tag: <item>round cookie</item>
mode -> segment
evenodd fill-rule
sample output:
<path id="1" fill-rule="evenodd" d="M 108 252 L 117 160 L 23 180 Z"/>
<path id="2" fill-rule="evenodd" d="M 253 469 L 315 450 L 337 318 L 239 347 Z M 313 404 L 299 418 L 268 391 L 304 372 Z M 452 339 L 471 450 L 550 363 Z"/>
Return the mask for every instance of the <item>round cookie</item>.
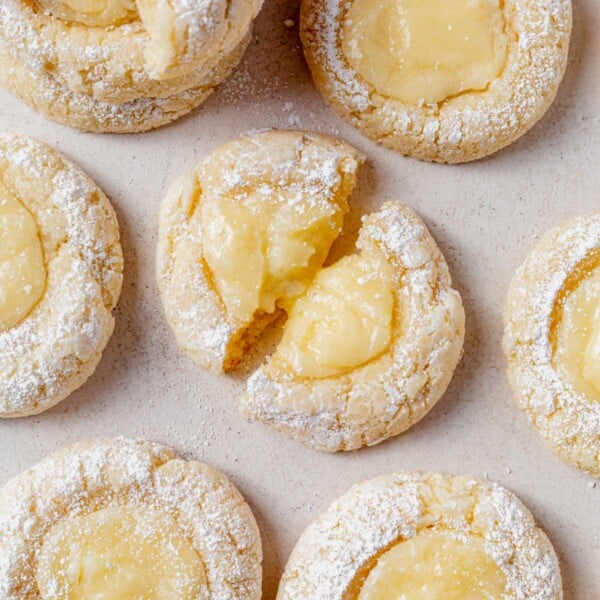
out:
<path id="1" fill-rule="evenodd" d="M 143 98 L 170 97 L 201 85 L 207 73 L 232 52 L 248 35 L 253 20 L 261 6 L 261 0 L 215 0 L 191 3 L 186 0 L 138 0 L 134 3 L 123 0 L 112 0 L 102 13 L 98 14 L 98 3 L 51 0 L 33 3 L 26 0 L 7 0 L 0 4 L 0 43 L 37 79 L 50 75 L 64 88 L 74 93 L 89 96 L 98 101 L 120 104 Z"/>
<path id="2" fill-rule="evenodd" d="M 321 451 L 333 452 L 373 445 L 404 431 L 423 418 L 445 392 L 462 354 L 465 318 L 460 296 L 453 288 L 446 261 L 421 219 L 410 209 L 397 202 L 388 202 L 377 212 L 364 217 L 357 243 L 357 254 L 343 258 L 318 274 L 304 295 L 291 308 L 280 345 L 266 363 L 250 377 L 239 408 L 250 418 L 261 421 Z"/>
<path id="3" fill-rule="evenodd" d="M 119 438 L 84 442 L 55 453 L 8 483 L 0 492 L 0 596 L 5 600 L 109 597 L 113 600 L 141 598 L 192 600 L 257 600 L 261 597 L 262 559 L 260 535 L 251 510 L 235 487 L 223 475 L 204 464 L 179 458 L 169 448 L 146 442 Z"/>
<path id="4" fill-rule="evenodd" d="M 508 362 L 508 375 L 518 403 L 551 447 L 564 460 L 600 479 L 600 212 L 570 220 L 546 233 L 516 272 L 509 289 L 505 311 L 504 349 Z"/>
<path id="5" fill-rule="evenodd" d="M 190 112 L 202 104 L 214 90 L 235 68 L 243 56 L 250 39 L 250 34 L 224 58 L 197 83 L 198 87 L 184 90 L 172 96 L 163 98 L 141 98 L 120 104 L 99 101 L 88 95 L 70 91 L 55 80 L 51 74 L 41 74 L 37 76 L 0 44 L 0 85 L 31 107 L 49 119 L 84 131 L 103 133 L 130 133 L 143 132 L 160 127 Z"/>
<path id="6" fill-rule="evenodd" d="M 301 293 L 325 259 L 334 240 L 341 230 L 344 214 L 348 211 L 347 199 L 355 185 L 357 169 L 364 159 L 359 152 L 346 143 L 318 134 L 290 131 L 267 131 L 242 137 L 220 147 L 199 163 L 191 173 L 180 178 L 171 186 L 161 206 L 157 255 L 157 278 L 166 315 L 180 345 L 200 366 L 219 372 L 235 367 L 256 338 L 281 312 L 281 306 Z"/>
<path id="7" fill-rule="evenodd" d="M 55 405 L 84 383 L 95 369 L 114 327 L 112 312 L 121 291 L 123 262 L 116 216 L 107 198 L 94 182 L 78 168 L 47 145 L 22 136 L 0 135 L 0 417 L 12 417 L 36 414 Z"/>
<path id="8" fill-rule="evenodd" d="M 304 51 L 316 85 L 333 109 L 370 138 L 402 154 L 429 161 L 456 163 L 478 159 L 491 154 L 510 144 L 530 129 L 542 116 L 552 103 L 566 67 L 572 20 L 571 0 L 449 0 L 302 0 L 300 30 Z"/>
<path id="9" fill-rule="evenodd" d="M 278 590 L 277 600 L 341 600 L 349 598 L 360 600 L 379 600 L 393 598 L 421 600 L 425 589 L 428 600 L 462 600 L 466 598 L 502 598 L 508 600 L 560 600 L 563 596 L 558 561 L 549 539 L 536 525 L 530 512 L 512 493 L 495 484 L 466 477 L 429 473 L 385 475 L 356 485 L 327 509 L 301 536 L 288 562 Z"/>

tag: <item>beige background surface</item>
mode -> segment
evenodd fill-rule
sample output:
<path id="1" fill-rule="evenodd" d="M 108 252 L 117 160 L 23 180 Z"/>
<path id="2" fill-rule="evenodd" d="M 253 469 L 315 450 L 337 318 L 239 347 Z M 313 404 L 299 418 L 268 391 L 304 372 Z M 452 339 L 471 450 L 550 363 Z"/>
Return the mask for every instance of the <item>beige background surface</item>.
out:
<path id="1" fill-rule="evenodd" d="M 296 26 L 288 29 L 283 20 L 297 18 L 297 0 L 268 0 L 257 24 L 255 40 L 236 74 L 199 111 L 171 126 L 152 133 L 126 137 L 83 134 L 46 121 L 4 92 L 0 92 L 0 129 L 33 135 L 53 145 L 87 170 L 111 197 L 119 216 L 126 260 L 126 280 L 118 309 L 116 330 L 97 372 L 83 388 L 53 410 L 34 418 L 0 422 L 0 483 L 59 448 L 86 436 L 144 436 L 173 446 L 185 455 L 204 460 L 228 474 L 249 500 L 260 524 L 265 552 L 265 599 L 274 598 L 279 577 L 291 549 L 306 524 L 354 482 L 392 470 L 438 470 L 488 476 L 515 491 L 531 509 L 552 540 L 561 559 L 566 600 L 600 600 L 600 485 L 555 458 L 513 403 L 506 379 L 500 344 L 502 308 L 508 281 L 539 233 L 571 216 L 600 208 L 600 0 L 574 0 L 575 24 L 570 66 L 556 103 L 541 123 L 517 144 L 486 161 L 456 167 L 419 163 L 377 146 L 337 118 L 314 89 L 301 55 Z M 450 264 L 456 286 L 462 293 L 467 315 L 466 354 L 447 393 L 428 417 L 406 434 L 373 448 L 342 455 L 320 455 L 260 425 L 248 425 L 235 408 L 243 378 L 217 377 L 201 371 L 179 352 L 164 319 L 154 279 L 154 254 L 158 208 L 166 186 L 212 148 L 248 130 L 265 126 L 322 130 L 349 140 L 370 157 L 353 200 L 353 217 L 379 206 L 386 199 L 399 199 L 415 207 L 426 220 Z"/>

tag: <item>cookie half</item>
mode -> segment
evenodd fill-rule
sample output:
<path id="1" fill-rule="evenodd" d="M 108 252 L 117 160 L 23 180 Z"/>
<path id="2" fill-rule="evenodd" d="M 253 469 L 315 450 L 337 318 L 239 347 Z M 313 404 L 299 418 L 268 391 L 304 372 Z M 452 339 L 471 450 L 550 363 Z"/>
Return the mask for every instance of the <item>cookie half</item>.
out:
<path id="1" fill-rule="evenodd" d="M 257 600 L 261 597 L 262 553 L 259 532 L 251 510 L 235 487 L 223 475 L 204 464 L 179 458 L 169 448 L 146 442 L 119 438 L 83 442 L 54 454 L 10 481 L 0 492 L 0 596 L 7 600 L 109 597 L 114 598 L 150 598 L 190 600 Z"/>
<path id="2" fill-rule="evenodd" d="M 344 142 L 319 134 L 291 131 L 269 131 L 241 137 L 220 147 L 199 163 L 191 173 L 182 177 L 171 186 L 161 206 L 157 255 L 157 278 L 166 315 L 179 344 L 200 366 L 219 372 L 235 367 L 265 327 L 281 314 L 282 308 L 303 292 L 325 260 L 333 242 L 339 234 L 348 208 L 347 199 L 355 185 L 357 169 L 364 159 L 359 152 Z"/>
<path id="3" fill-rule="evenodd" d="M 303 600 L 310 597 L 325 600 L 388 600 L 393 597 L 408 600 L 461 600 L 465 598 L 502 598 L 508 600 L 560 600 L 563 596 L 558 560 L 548 538 L 536 525 L 530 512 L 512 493 L 495 484 L 466 477 L 429 473 L 387 475 L 358 484 L 330 506 L 302 535 L 290 557 L 278 590 L 277 600 Z"/>
<path id="4" fill-rule="evenodd" d="M 505 311 L 504 349 L 508 362 L 508 374 L 518 402 L 551 447 L 562 459 L 600 479 L 600 212 L 573 219 L 547 232 L 517 271 L 510 285 Z"/>
<path id="5" fill-rule="evenodd" d="M 478 159 L 493 153 L 515 141 L 539 120 L 553 101 L 566 67 L 572 20 L 571 0 L 443 0 L 302 0 L 300 30 L 304 51 L 316 85 L 333 109 L 370 138 L 403 154 L 429 161 L 456 163 Z"/>
<path id="6" fill-rule="evenodd" d="M 114 327 L 112 312 L 121 291 L 123 263 L 117 220 L 111 204 L 97 185 L 81 170 L 47 145 L 23 136 L 0 135 L 0 417 L 12 417 L 36 414 L 55 405 L 84 383 L 95 369 Z"/>
<path id="7" fill-rule="evenodd" d="M 380 211 L 364 217 L 356 246 L 358 253 L 342 259 L 318 273 L 312 284 L 293 306 L 283 330 L 283 338 L 275 353 L 250 378 L 240 404 L 243 413 L 253 419 L 261 421 L 319 450 L 331 452 L 356 449 L 366 445 L 373 445 L 404 431 L 423 418 L 445 392 L 462 354 L 465 317 L 459 293 L 453 289 L 446 261 L 421 219 L 410 209 L 397 202 L 388 202 Z"/>

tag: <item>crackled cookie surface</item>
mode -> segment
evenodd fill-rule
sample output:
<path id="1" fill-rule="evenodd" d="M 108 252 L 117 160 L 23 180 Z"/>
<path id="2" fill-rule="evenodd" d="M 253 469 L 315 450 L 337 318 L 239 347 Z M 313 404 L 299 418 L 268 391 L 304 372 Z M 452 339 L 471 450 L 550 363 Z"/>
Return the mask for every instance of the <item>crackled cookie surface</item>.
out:
<path id="1" fill-rule="evenodd" d="M 259 532 L 250 509 L 234 486 L 220 473 L 201 463 L 177 458 L 171 449 L 146 442 L 120 438 L 85 442 L 55 453 L 8 483 L 0 492 L 0 595 L 7 600 L 19 599 L 62 600 L 81 598 L 180 600 L 251 600 L 260 598 L 262 553 Z"/>
<path id="2" fill-rule="evenodd" d="M 460 162 L 477 159 L 497 151 L 522 135 L 543 115 L 553 100 L 565 69 L 571 28 L 571 0 L 527 0 L 523 2 L 488 0 L 303 0 L 301 12 L 301 34 L 306 56 L 316 84 L 335 110 L 370 137 L 404 154 L 431 161 Z"/>
<path id="3" fill-rule="evenodd" d="M 195 80 L 202 76 L 245 38 L 261 3 L 257 0 L 250 2 L 217 0 L 190 4 L 184 0 L 152 0 L 97 2 L 66 0 L 46 0 L 40 4 L 21 0 L 8 0 L 0 5 L 0 40 L 14 58 L 27 67 L 34 76 L 51 75 L 66 90 L 91 96 L 97 100 L 118 104 L 141 98 L 168 97 L 195 86 Z"/>
<path id="4" fill-rule="evenodd" d="M 164 124 L 198 106 L 238 63 L 248 43 L 253 20 L 262 4 L 262 0 L 215 0 L 191 3 L 186 0 L 45 0 L 33 2 L 26 0 L 8 0 L 0 4 L 0 81 L 4 87 L 49 118 L 88 131 L 115 132 L 144 131 Z"/>
<path id="5" fill-rule="evenodd" d="M 393 597 L 408 600 L 457 600 L 491 598 L 498 599 L 558 600 L 562 598 L 561 580 L 557 557 L 547 537 L 535 524 L 532 515 L 513 494 L 495 484 L 465 477 L 427 473 L 386 475 L 357 485 L 329 507 L 302 535 L 290 557 L 278 590 L 277 600 L 299 600 L 307 598 L 318 600 L 388 600 Z"/>
<path id="6" fill-rule="evenodd" d="M 121 289 L 123 264 L 117 221 L 112 207 L 102 191 L 78 168 L 49 147 L 28 137 L 0 135 L 0 416 L 6 417 L 36 414 L 57 403 L 85 382 L 95 369 L 114 326 L 112 313 Z"/>
<path id="7" fill-rule="evenodd" d="M 324 451 L 350 450 L 378 443 L 411 427 L 431 409 L 445 391 L 461 356 L 464 333 L 464 313 L 459 293 L 452 288 L 447 264 L 421 219 L 410 209 L 397 202 L 388 202 L 380 211 L 364 217 L 356 246 L 357 253 L 342 259 L 318 273 L 310 287 L 291 307 L 280 344 L 272 356 L 249 378 L 240 409 L 251 418 L 266 423 L 307 444 Z"/>
<path id="8" fill-rule="evenodd" d="M 519 403 L 550 445 L 562 459 L 600 478 L 600 212 L 571 220 L 546 233 L 516 273 L 509 290 L 505 314 L 504 348 L 509 364 L 509 377 Z"/>
<path id="9" fill-rule="evenodd" d="M 236 366 L 257 335 L 305 290 L 324 261 L 334 240 L 339 234 L 362 156 L 348 144 L 320 135 L 289 131 L 270 131 L 240 138 L 219 148 L 197 165 L 193 172 L 179 179 L 170 189 L 161 207 L 157 259 L 158 281 L 166 314 L 180 345 L 200 365 L 218 372 Z"/>

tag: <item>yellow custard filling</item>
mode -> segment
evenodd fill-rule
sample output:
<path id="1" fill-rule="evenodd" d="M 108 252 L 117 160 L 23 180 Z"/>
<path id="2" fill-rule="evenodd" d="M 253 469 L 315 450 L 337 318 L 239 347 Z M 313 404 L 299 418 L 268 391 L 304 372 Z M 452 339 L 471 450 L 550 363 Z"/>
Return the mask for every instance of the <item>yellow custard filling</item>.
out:
<path id="1" fill-rule="evenodd" d="M 358 600 L 503 600 L 507 593 L 506 576 L 486 551 L 483 539 L 475 536 L 458 539 L 445 533 L 432 531 L 419 534 L 394 546 L 380 557 L 368 575 L 358 595 Z"/>
<path id="2" fill-rule="evenodd" d="M 216 286 L 229 314 L 242 323 L 249 323 L 257 311 L 271 313 L 279 306 L 285 306 L 304 291 L 324 261 L 333 242 L 341 230 L 344 215 L 347 211 L 346 190 L 341 190 L 329 201 L 321 200 L 300 187 L 263 184 L 243 192 L 238 197 L 204 194 L 200 211 L 203 251 L 204 258 L 211 270 Z"/>
<path id="3" fill-rule="evenodd" d="M 554 363 L 576 390 L 595 400 L 600 402 L 600 264 L 588 271 L 572 290 L 564 297 L 560 321 L 556 326 L 554 344 Z"/>
<path id="4" fill-rule="evenodd" d="M 392 317 L 394 305 L 394 299 L 385 261 L 363 254 L 342 258 L 333 265 L 320 271 L 305 294 L 298 299 L 289 312 L 289 318 L 285 326 L 282 340 L 273 358 L 287 364 L 299 375 L 305 377 L 327 377 L 340 374 L 366 363 L 384 352 L 389 346 L 392 335 Z"/>
<path id="5" fill-rule="evenodd" d="M 135 20 L 138 16 L 136 0 L 37 0 L 42 7 L 55 17 L 65 20 L 81 23 L 89 26 L 102 27 L 115 26 Z"/>
<path id="6" fill-rule="evenodd" d="M 504 22 L 500 0 L 353 0 L 346 14 L 342 35 L 342 49 L 351 67 L 380 94 L 414 105 L 438 103 L 464 92 L 484 90 L 502 72 L 506 59 L 508 38 L 504 31 Z"/>
<path id="7" fill-rule="evenodd" d="M 200 557 L 188 539 L 182 534 L 173 518 L 164 512 L 146 508 L 130 508 L 122 506 L 113 506 L 85 516 L 63 521 L 54 526 L 46 536 L 38 558 L 37 581 L 42 600 L 129 600 L 133 599 L 156 600 L 196 600 L 206 589 L 206 576 Z"/>
<path id="8" fill-rule="evenodd" d="M 0 183 L 0 331 L 6 330 L 17 324 L 28 315 L 43 294 L 46 278 L 46 270 L 43 251 L 35 218 L 15 196 Z"/>

